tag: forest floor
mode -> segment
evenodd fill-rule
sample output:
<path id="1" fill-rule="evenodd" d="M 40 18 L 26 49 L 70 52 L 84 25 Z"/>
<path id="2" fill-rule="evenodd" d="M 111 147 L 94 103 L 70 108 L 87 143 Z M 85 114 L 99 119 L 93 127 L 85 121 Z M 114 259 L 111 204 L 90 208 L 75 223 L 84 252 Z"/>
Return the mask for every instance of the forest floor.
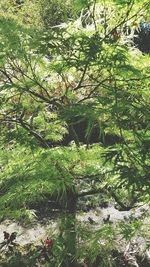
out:
<path id="1" fill-rule="evenodd" d="M 47 236 L 52 237 L 49 235 L 57 233 L 58 228 L 58 224 L 57 219 L 51 219 L 49 218 L 45 220 L 41 220 L 41 222 L 36 222 L 36 221 L 29 226 L 22 225 L 14 221 L 6 220 L 0 224 L 0 243 L 3 242 L 3 231 L 10 233 L 17 232 L 16 243 L 20 246 L 25 246 L 31 244 L 35 246 L 40 246 Z M 88 227 L 93 227 L 93 230 L 99 229 L 100 226 L 104 225 L 109 217 L 109 223 L 116 224 L 122 221 L 126 221 L 130 223 L 129 219 L 133 216 L 138 219 L 144 214 L 142 213 L 150 212 L 150 207 L 146 205 L 140 207 L 133 210 L 127 211 L 120 211 L 116 209 L 116 208 L 112 206 L 108 206 L 107 208 L 99 208 L 92 209 L 87 212 L 79 212 L 77 215 L 77 221 L 84 223 Z M 129 242 L 117 237 L 116 243 L 118 243 L 118 248 L 124 255 L 130 263 L 131 266 L 139 266 L 136 261 L 136 257 L 137 253 L 141 255 L 141 257 L 146 258 L 150 267 L 150 251 L 146 247 L 146 243 L 150 241 L 146 240 L 143 236 L 137 235 Z M 145 218 L 144 224 L 148 224 Z M 0 253 L 4 254 L 4 248 Z"/>

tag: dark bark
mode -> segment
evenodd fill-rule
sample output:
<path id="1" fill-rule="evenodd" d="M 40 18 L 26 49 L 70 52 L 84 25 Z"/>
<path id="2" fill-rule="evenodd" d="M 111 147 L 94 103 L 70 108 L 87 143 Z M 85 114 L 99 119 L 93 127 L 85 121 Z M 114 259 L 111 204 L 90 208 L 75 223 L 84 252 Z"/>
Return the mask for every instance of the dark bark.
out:
<path id="1" fill-rule="evenodd" d="M 66 208 L 65 215 L 64 213 L 62 224 L 63 222 L 63 236 L 65 248 L 65 252 L 66 258 L 65 257 L 63 264 L 62 262 L 62 267 L 77 267 L 76 250 L 76 216 L 77 202 L 77 198 L 76 193 L 71 190 L 73 189 L 71 189 L 67 191 L 66 200 Z"/>

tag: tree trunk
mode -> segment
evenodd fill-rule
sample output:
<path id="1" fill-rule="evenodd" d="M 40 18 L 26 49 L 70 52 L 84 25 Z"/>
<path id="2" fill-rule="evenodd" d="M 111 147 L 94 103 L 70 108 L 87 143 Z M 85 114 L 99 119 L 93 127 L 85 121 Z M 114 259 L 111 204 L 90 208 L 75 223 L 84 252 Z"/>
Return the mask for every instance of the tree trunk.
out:
<path id="1" fill-rule="evenodd" d="M 65 253 L 66 257 L 63 262 L 62 267 L 77 267 L 76 254 L 76 211 L 77 197 L 75 193 L 71 189 L 67 191 L 66 205 L 66 209 L 65 214 L 64 214 L 62 223 L 63 229 L 63 236 L 65 249 Z"/>

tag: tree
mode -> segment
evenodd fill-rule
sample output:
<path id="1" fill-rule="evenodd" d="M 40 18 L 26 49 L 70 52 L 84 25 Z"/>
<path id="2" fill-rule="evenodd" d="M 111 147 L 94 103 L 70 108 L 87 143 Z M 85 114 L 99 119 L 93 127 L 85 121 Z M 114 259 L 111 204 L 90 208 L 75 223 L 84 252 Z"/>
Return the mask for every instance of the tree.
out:
<path id="1" fill-rule="evenodd" d="M 137 21 L 140 21 L 149 9 L 149 1 L 138 1 L 138 5 L 130 1 L 121 5 L 119 1 L 94 2 L 86 1 L 78 1 L 78 10 L 82 9 L 80 17 L 76 20 L 49 29 L 26 27 L 23 23 L 17 24 L 15 18 L 1 16 L 1 47 L 0 64 L 1 86 L 1 112 L 2 148 L 6 156 L 2 158 L 3 164 L 1 175 L 1 204 L 2 216 L 30 216 L 30 208 L 47 202 L 49 198 L 58 198 L 63 210 L 63 236 L 66 249 L 66 261 L 61 266 L 76 266 L 76 219 L 77 203 L 79 199 L 89 195 L 103 194 L 114 199 L 120 209 L 127 210 L 132 208 L 139 202 L 148 201 L 149 182 L 148 177 L 150 168 L 149 155 L 149 116 L 150 111 L 148 98 L 149 74 L 149 56 L 143 55 L 133 45 L 134 32 L 137 28 Z M 80 143 L 76 126 L 86 119 L 85 133 L 86 147 Z M 68 132 L 76 144 L 67 148 L 58 146 Z M 107 147 L 104 141 L 107 133 L 119 136 L 119 142 Z M 98 125 L 99 145 L 90 146 L 89 141 L 91 134 Z M 130 28 L 133 30 L 129 36 Z"/>

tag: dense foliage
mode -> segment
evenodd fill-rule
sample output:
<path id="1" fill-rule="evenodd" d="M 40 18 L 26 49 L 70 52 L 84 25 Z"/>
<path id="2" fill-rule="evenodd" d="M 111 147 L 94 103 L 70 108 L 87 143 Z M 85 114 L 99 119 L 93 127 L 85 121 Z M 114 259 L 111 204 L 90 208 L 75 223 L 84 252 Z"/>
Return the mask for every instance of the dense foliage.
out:
<path id="1" fill-rule="evenodd" d="M 90 267 L 96 262 L 94 266 L 112 266 L 111 253 L 114 245 L 113 238 L 116 232 L 122 233 L 127 239 L 142 226 L 134 221 L 130 230 L 125 224 L 115 227 L 109 225 L 93 231 L 85 230 L 81 223 L 76 222 L 76 213 L 80 202 L 90 195 L 90 201 L 96 205 L 102 197 L 110 203 L 114 203 L 118 209 L 125 210 L 133 209 L 137 206 L 149 202 L 150 144 L 150 103 L 149 99 L 150 59 L 149 54 L 142 53 L 134 43 L 140 28 L 141 22 L 148 23 L 150 6 L 149 1 L 66 1 L 18 1 L 12 1 L 6 0 L 1 3 L 0 20 L 1 24 L 0 33 L 0 94 L 1 111 L 0 115 L 1 129 L 1 134 L 0 211 L 1 221 L 7 218 L 30 222 L 43 211 L 49 212 L 48 205 L 50 199 L 58 203 L 62 221 L 55 251 L 58 260 L 52 260 L 52 266 L 77 266 L 77 261 L 82 263 L 86 257 Z M 98 241 L 101 238 L 107 240 L 106 245 L 100 249 Z M 102 257 L 99 264 L 97 257 L 100 253 Z M 103 254 L 110 255 L 103 260 Z M 82 240 L 81 244 L 77 244 L 77 239 Z M 88 248 L 85 243 L 90 240 Z M 140 33 L 138 41 L 142 38 Z"/>

